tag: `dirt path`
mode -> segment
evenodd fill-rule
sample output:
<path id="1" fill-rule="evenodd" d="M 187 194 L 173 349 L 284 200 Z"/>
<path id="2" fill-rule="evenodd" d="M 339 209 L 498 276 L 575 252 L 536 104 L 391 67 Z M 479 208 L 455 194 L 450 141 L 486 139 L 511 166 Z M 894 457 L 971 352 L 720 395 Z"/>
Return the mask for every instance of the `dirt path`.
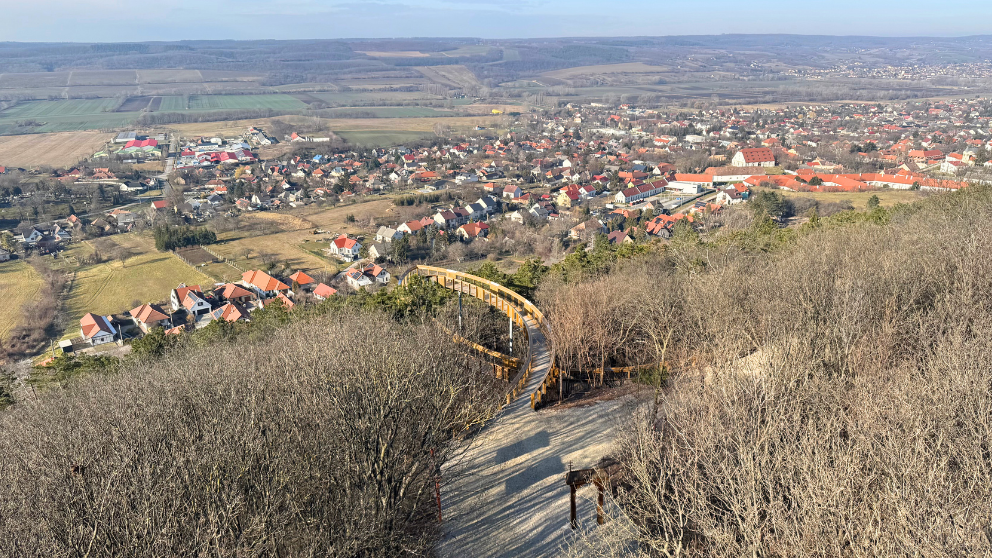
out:
<path id="1" fill-rule="evenodd" d="M 438 548 L 441 557 L 528 557 L 555 556 L 572 534 L 569 524 L 569 491 L 563 480 L 570 464 L 575 469 L 594 466 L 609 450 L 616 430 L 624 418 L 631 414 L 635 401 L 629 397 L 582 406 L 536 413 L 530 408 L 528 395 L 524 395 L 505 409 L 502 414 L 466 443 L 457 456 L 444 466 L 442 485 L 442 505 L 444 509 L 444 537 Z M 534 354 L 535 372 L 524 394 L 528 394 L 539 386 L 550 363 L 546 341 L 540 331 L 527 322 Z M 578 515 L 581 527 L 595 526 L 594 492 L 580 492 Z"/>

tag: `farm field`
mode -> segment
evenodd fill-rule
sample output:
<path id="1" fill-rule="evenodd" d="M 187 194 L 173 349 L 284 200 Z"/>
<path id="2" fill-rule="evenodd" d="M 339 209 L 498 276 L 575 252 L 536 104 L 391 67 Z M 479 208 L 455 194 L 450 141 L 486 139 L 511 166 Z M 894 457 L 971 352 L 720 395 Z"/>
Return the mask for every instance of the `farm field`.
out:
<path id="1" fill-rule="evenodd" d="M 78 70 L 54 72 L 8 73 L 0 74 L 0 89 L 22 89 L 55 87 L 120 86 L 132 87 L 137 84 L 158 84 L 203 83 L 234 81 L 258 81 L 263 74 L 218 70 L 156 69 L 142 69 L 140 70 Z"/>
<path id="2" fill-rule="evenodd" d="M 605 74 L 634 73 L 656 74 L 670 70 L 668 68 L 660 66 L 654 66 L 639 62 L 629 63 L 612 64 L 589 66 L 583 66 L 546 72 L 542 75 L 553 78 L 560 79 L 566 79 L 584 76 L 588 76 Z"/>
<path id="3" fill-rule="evenodd" d="M 354 51 L 372 57 L 395 57 L 400 58 L 423 57 L 429 57 L 429 54 L 418 51 Z"/>
<path id="4" fill-rule="evenodd" d="M 423 66 L 415 67 L 416 70 L 432 81 L 444 85 L 448 85 L 454 87 L 472 87 L 481 85 L 475 75 L 469 69 L 462 65 L 447 65 L 445 66 Z"/>
<path id="5" fill-rule="evenodd" d="M 203 111 L 253 109 L 293 110 L 302 110 L 307 108 L 306 104 L 289 95 L 283 94 L 265 94 L 261 95 L 190 95 L 189 111 Z"/>
<path id="6" fill-rule="evenodd" d="M 44 165 L 56 167 L 66 167 L 71 166 L 88 157 L 103 147 L 110 138 L 110 134 L 94 131 L 80 131 L 78 132 L 67 132 L 10 136 L 0 137 L 0 165 L 26 168 Z"/>
<path id="7" fill-rule="evenodd" d="M 428 107 L 408 106 L 386 107 L 344 107 L 322 110 L 320 114 L 326 114 L 329 118 L 343 117 L 347 118 L 358 113 L 369 114 L 377 118 L 408 118 L 431 117 L 446 117 L 457 116 L 460 114 L 450 111 L 440 110 Z"/>
<path id="8" fill-rule="evenodd" d="M 388 139 L 398 134 L 405 134 L 407 142 L 414 135 L 410 132 L 432 133 L 434 124 L 440 122 L 454 129 L 468 130 L 477 125 L 489 127 L 497 120 L 491 115 L 465 117 L 380 118 L 370 119 L 343 118 L 335 119 L 324 119 L 321 124 L 343 138 L 351 132 L 367 133 L 376 132 L 372 137 Z M 272 120 L 263 118 L 215 122 L 210 122 L 167 125 L 169 129 L 186 136 L 217 135 L 239 135 L 249 126 L 267 126 Z M 277 118 L 287 122 L 302 122 L 306 119 L 302 116 L 290 115 Z"/>
<path id="9" fill-rule="evenodd" d="M 76 116 L 98 114 L 111 111 L 116 103 L 115 99 L 73 99 L 73 100 L 39 101 L 22 102 L 0 113 L 3 118 L 15 118 L 20 119 Z"/>
<path id="10" fill-rule="evenodd" d="M 181 282 L 189 284 L 212 284 L 212 279 L 186 265 L 172 254 L 154 251 L 139 254 L 126 260 L 123 265 L 118 260 L 79 268 L 67 302 L 69 313 L 69 329 L 73 328 L 85 313 L 92 312 L 103 314 L 119 313 L 131 310 L 133 301 L 144 303 L 166 300 L 171 289 Z M 135 241 L 135 245 L 145 245 Z"/>
<path id="11" fill-rule="evenodd" d="M 385 102 L 402 102 L 418 100 L 441 100 L 443 99 L 439 96 L 417 91 L 412 92 L 396 91 L 366 92 L 346 91 L 332 92 L 316 92 L 308 93 L 307 95 L 326 102 L 336 104 L 346 104 L 358 102 L 373 104 L 378 101 Z"/>
<path id="12" fill-rule="evenodd" d="M 901 203 L 911 203 L 932 194 L 912 190 L 881 189 L 873 191 L 861 192 L 792 192 L 785 190 L 776 190 L 776 192 L 787 197 L 803 197 L 812 198 L 822 202 L 849 202 L 857 209 L 864 209 L 872 195 L 877 195 L 880 201 L 880 205 L 887 207 Z"/>
<path id="13" fill-rule="evenodd" d="M 263 94 L 259 95 L 189 95 L 189 109 L 186 108 L 186 99 L 182 96 L 164 96 L 157 112 L 201 112 L 231 110 L 258 109 L 289 110 L 301 110 L 306 109 L 307 105 L 298 99 L 288 94 Z"/>
<path id="14" fill-rule="evenodd" d="M 142 84 L 157 83 L 197 83 L 205 81 L 203 76 L 199 70 L 167 69 L 143 69 L 137 71 L 137 81 Z"/>
<path id="15" fill-rule="evenodd" d="M 110 112 L 116 104 L 115 99 L 75 99 L 71 100 L 22 102 L 0 113 L 0 134 L 57 132 L 115 128 L 126 126 L 137 118 L 138 113 L 120 113 Z"/>
<path id="16" fill-rule="evenodd" d="M 29 264 L 21 259 L 0 263 L 0 292 L 4 293 L 4 300 L 0 308 L 0 341 L 4 340 L 22 319 L 22 308 L 25 302 L 35 297 L 41 289 L 43 282 L 41 277 Z"/>

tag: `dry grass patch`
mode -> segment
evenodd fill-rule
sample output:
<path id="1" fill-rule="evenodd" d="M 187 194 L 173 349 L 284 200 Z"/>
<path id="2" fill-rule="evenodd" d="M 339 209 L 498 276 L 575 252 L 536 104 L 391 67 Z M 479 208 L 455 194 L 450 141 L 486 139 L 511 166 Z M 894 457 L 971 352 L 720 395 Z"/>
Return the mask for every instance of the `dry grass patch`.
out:
<path id="1" fill-rule="evenodd" d="M 448 66 L 436 66 L 416 67 L 415 69 L 426 77 L 439 84 L 457 87 L 473 87 L 481 85 L 477 78 L 469 69 L 462 65 L 452 65 Z"/>
<path id="2" fill-rule="evenodd" d="M 282 231 L 293 231 L 314 228 L 314 224 L 308 220 L 299 216 L 293 214 L 277 212 L 258 212 L 248 214 L 242 217 L 243 223 L 248 226 L 257 225 L 275 225 Z"/>
<path id="3" fill-rule="evenodd" d="M 600 65 L 584 66 L 546 72 L 542 75 L 553 78 L 561 79 L 608 74 L 621 74 L 630 73 L 655 74 L 668 71 L 667 67 L 653 66 L 639 62 L 633 63 L 627 63 Z"/>
<path id="4" fill-rule="evenodd" d="M 32 267 L 22 260 L 0 263 L 0 290 L 3 294 L 3 304 L 0 304 L 0 341 L 5 340 L 10 333 L 22 320 L 22 308 L 24 304 L 38 295 L 43 284 L 42 278 Z"/>
<path id="5" fill-rule="evenodd" d="M 57 167 L 68 167 L 100 150 L 111 137 L 108 133 L 93 131 L 81 131 L 79 132 L 64 132 L 0 137 L 0 162 L 7 166 L 28 168 L 46 165 Z"/>
<path id="6" fill-rule="evenodd" d="M 355 52 L 369 56 L 374 57 L 401 58 L 411 58 L 428 57 L 431 55 L 418 51 L 355 51 Z"/>
<path id="7" fill-rule="evenodd" d="M 313 235 L 307 231 L 292 231 L 260 236 L 249 235 L 242 238 L 236 238 L 210 246 L 211 251 L 224 258 L 228 258 L 246 269 L 256 268 L 263 265 L 268 260 L 283 263 L 295 270 L 317 271 L 331 269 L 332 263 L 303 250 L 299 246 L 306 239 L 312 239 Z M 214 267 L 215 272 L 228 273 L 224 270 Z M 247 253 L 249 258 L 244 258 Z"/>
<path id="8" fill-rule="evenodd" d="M 370 219 L 375 218 L 377 223 L 384 224 L 395 224 L 397 213 L 391 199 L 377 199 L 369 201 L 347 205 L 305 214 L 305 218 L 321 229 L 334 233 L 357 234 L 365 232 L 363 228 L 369 223 Z M 346 220 L 348 215 L 355 215 L 355 222 L 350 223 Z"/>
<path id="9" fill-rule="evenodd" d="M 132 165 L 136 171 L 154 172 L 163 172 L 165 168 L 165 162 L 161 160 L 154 161 L 149 161 Z"/>
<path id="10" fill-rule="evenodd" d="M 170 291 L 179 283 L 211 285 L 213 281 L 210 277 L 191 268 L 170 253 L 149 252 L 132 257 L 123 262 L 113 261 L 81 268 L 78 272 L 68 299 L 69 317 L 69 330 L 87 312 L 107 314 L 130 310 L 134 301 L 144 303 L 166 300 Z"/>
<path id="11" fill-rule="evenodd" d="M 878 196 L 881 206 L 891 206 L 901 203 L 910 203 L 921 200 L 929 194 L 918 191 L 910 190 L 881 189 L 866 192 L 792 192 L 785 190 L 777 190 L 777 192 L 787 197 L 801 197 L 812 198 L 820 202 L 849 202 L 857 209 L 864 209 L 867 205 L 868 201 L 873 195 Z"/>

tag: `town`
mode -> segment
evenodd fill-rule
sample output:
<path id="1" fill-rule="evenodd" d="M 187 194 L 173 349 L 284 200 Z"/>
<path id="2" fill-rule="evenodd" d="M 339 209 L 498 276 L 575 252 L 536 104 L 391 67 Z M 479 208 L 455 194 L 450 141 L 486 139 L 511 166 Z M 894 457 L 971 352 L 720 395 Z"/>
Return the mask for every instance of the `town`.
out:
<path id="1" fill-rule="evenodd" d="M 992 556 L 992 412 L 992 311 L 992 35 L 985 34 L 992 4 L 940 10 L 918 2 L 812 6 L 816 29 L 797 28 L 795 2 L 735 6 L 689 2 L 285 2 L 215 8 L 186 0 L 119 11 L 86 0 L 57 6 L 13 2 L 0 19 L 0 468 L 0 557 L 221 556 L 576 558 L 795 556 Z"/>
<path id="2" fill-rule="evenodd" d="M 552 263 L 574 249 L 591 250 L 598 238 L 612 245 L 665 241 L 681 220 L 698 229 L 720 221 L 714 217 L 764 190 L 791 196 L 825 194 L 861 196 L 896 190 L 910 195 L 953 190 L 992 180 L 992 104 L 984 98 L 951 101 L 803 106 L 774 109 L 716 108 L 671 113 L 625 104 L 567 105 L 558 110 L 518 114 L 507 133 L 454 140 L 440 138 L 420 146 L 353 150 L 295 132 L 278 139 L 253 126 L 238 137 L 185 138 L 163 133 L 120 132 L 87 162 L 62 170 L 0 168 L 4 222 L 16 226 L 0 234 L 0 262 L 44 254 L 59 262 L 86 260 L 80 245 L 97 245 L 116 235 L 146 235 L 165 229 L 213 230 L 212 240 L 191 233 L 167 246 L 187 266 L 202 271 L 200 285 L 179 284 L 130 310 L 107 313 L 107 308 L 74 308 L 80 328 L 60 339 L 59 346 L 70 352 L 114 340 L 120 344 L 159 326 L 174 334 L 208 325 L 211 320 L 249 320 L 253 310 L 275 302 L 287 306 L 386 285 L 408 265 L 418 262 L 465 267 L 479 261 L 537 257 Z M 306 242 L 317 253 L 296 269 L 283 253 L 264 253 L 264 270 L 248 268 L 250 251 L 220 254 L 216 238 L 235 223 L 280 213 L 305 215 L 317 208 L 347 208 L 336 232 L 315 226 Z M 135 170 L 136 162 L 166 160 L 162 174 Z M 121 265 L 137 254 L 112 243 L 103 258 L 120 253 Z M 280 146 L 278 157 L 259 157 L 258 152 Z"/>

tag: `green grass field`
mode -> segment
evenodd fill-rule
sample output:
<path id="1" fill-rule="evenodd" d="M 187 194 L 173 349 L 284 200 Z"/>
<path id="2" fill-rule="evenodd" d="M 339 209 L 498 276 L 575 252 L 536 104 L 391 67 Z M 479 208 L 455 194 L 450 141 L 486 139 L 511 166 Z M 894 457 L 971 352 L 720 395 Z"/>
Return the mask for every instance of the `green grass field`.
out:
<path id="1" fill-rule="evenodd" d="M 185 98 L 181 96 L 163 96 L 158 112 L 181 112 L 186 110 Z"/>
<path id="2" fill-rule="evenodd" d="M 307 108 L 306 104 L 292 96 L 283 94 L 267 94 L 263 95 L 196 95 L 190 96 L 190 111 L 207 111 L 253 109 L 294 110 L 302 110 Z"/>
<path id="3" fill-rule="evenodd" d="M 25 302 L 35 297 L 41 289 L 43 282 L 41 276 L 28 264 L 22 259 L 0 263 L 0 290 L 3 294 L 3 304 L 0 304 L 0 340 L 4 340 L 22 319 L 22 308 Z"/>
<path id="4" fill-rule="evenodd" d="M 22 102 L 1 113 L 4 118 L 16 118 L 20 119 L 79 116 L 105 113 L 113 109 L 116 103 L 115 99 L 75 99 L 71 100 Z"/>
<path id="5" fill-rule="evenodd" d="M 115 99 L 73 99 L 71 100 L 22 102 L 0 113 L 0 134 L 57 132 L 112 128 L 127 126 L 137 118 L 138 113 L 121 113 L 109 112 L 116 104 Z M 18 125 L 31 121 L 31 126 Z"/>

